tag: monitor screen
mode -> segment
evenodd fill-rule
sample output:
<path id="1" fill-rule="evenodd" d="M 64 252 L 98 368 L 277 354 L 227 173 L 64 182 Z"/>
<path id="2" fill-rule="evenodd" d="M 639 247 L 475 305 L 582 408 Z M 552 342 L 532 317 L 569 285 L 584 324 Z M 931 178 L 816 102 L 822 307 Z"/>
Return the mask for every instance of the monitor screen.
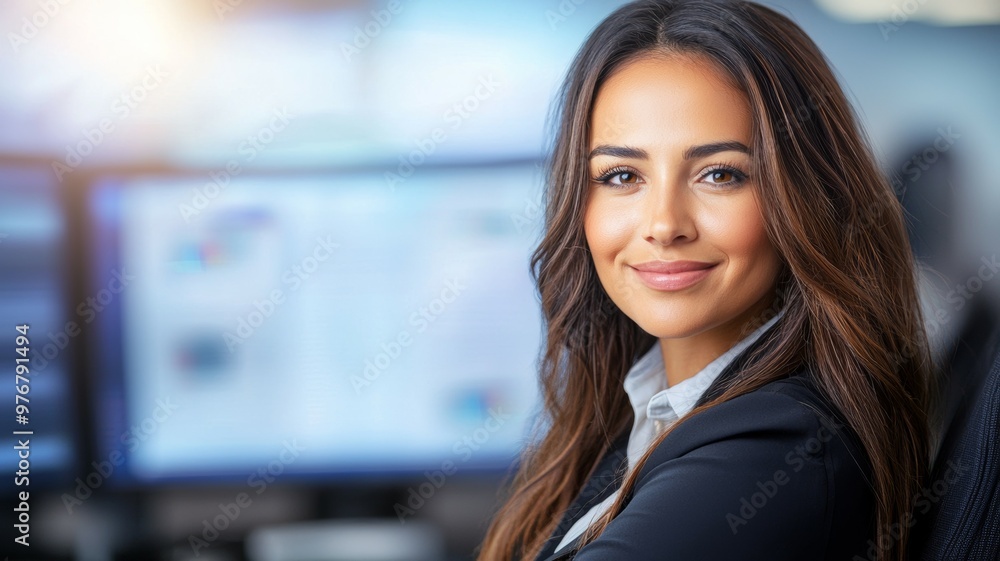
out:
<path id="1" fill-rule="evenodd" d="M 151 483 L 182 479 L 245 479 L 270 466 L 287 475 L 325 477 L 364 474 L 414 474 L 429 470 L 504 470 L 517 458 L 537 410 L 537 359 L 542 338 L 540 309 L 528 262 L 541 228 L 540 177 L 536 163 L 509 166 L 418 169 L 402 182 L 382 170 L 316 175 L 146 175 L 109 177 L 97 182 L 89 193 L 95 290 L 104 290 L 94 376 L 99 449 L 125 466 L 114 482 Z"/>
<path id="2" fill-rule="evenodd" d="M 64 484 L 71 480 L 77 456 L 76 411 L 69 368 L 71 355 L 85 324 L 81 318 L 67 311 L 67 278 L 66 215 L 60 189 L 48 166 L 0 165 L 0 321 L 0 352 L 10 384 L 4 394 L 7 430 L 0 437 L 0 467 L 6 475 L 0 489 L 6 495 Z"/>

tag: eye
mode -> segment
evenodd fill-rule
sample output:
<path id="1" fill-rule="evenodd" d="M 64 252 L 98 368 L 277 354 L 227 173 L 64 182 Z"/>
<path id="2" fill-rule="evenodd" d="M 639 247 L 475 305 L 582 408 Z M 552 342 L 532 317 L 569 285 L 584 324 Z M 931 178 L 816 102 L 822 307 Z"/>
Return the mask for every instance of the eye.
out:
<path id="1" fill-rule="evenodd" d="M 709 174 L 713 182 L 723 183 L 727 183 L 733 180 L 734 176 L 731 172 L 724 170 L 716 170 Z"/>
<path id="2" fill-rule="evenodd" d="M 737 186 L 742 184 L 749 178 L 746 174 L 730 165 L 717 165 L 706 171 L 702 176 L 702 180 L 707 180 L 708 183 L 721 186 Z"/>
<path id="3" fill-rule="evenodd" d="M 592 178 L 592 181 L 614 188 L 620 188 L 635 185 L 639 183 L 638 174 L 629 168 L 622 166 L 616 166 L 601 172 L 597 177 Z M 612 181 L 615 177 L 619 181 Z"/>

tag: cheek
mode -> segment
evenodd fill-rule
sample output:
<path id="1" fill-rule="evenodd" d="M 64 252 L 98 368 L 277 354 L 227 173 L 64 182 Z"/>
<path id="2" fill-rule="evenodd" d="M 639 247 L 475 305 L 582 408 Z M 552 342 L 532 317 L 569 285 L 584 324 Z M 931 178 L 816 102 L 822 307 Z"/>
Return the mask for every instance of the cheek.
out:
<path id="1" fill-rule="evenodd" d="M 701 221 L 701 233 L 711 239 L 711 244 L 728 256 L 730 267 L 743 273 L 772 268 L 777 256 L 767 234 L 764 221 L 753 197 L 748 196 L 738 200 L 734 200 L 720 208 L 716 208 Z"/>
<path id="2" fill-rule="evenodd" d="M 597 266 L 610 265 L 619 251 L 623 249 L 634 232 L 634 216 L 628 209 L 617 206 L 596 193 L 588 203 L 584 216 L 584 228 L 587 241 L 595 260 Z"/>
<path id="3" fill-rule="evenodd" d="M 773 253 L 773 249 L 767 235 L 764 224 L 756 215 L 750 215 L 753 217 L 735 220 L 731 229 L 731 237 L 727 240 L 732 254 L 756 260 Z"/>

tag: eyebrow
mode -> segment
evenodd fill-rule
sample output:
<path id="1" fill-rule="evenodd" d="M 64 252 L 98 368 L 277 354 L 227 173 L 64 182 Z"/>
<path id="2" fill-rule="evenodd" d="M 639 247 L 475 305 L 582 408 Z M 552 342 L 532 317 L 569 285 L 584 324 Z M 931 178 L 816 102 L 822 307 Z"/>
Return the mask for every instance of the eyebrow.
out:
<path id="1" fill-rule="evenodd" d="M 749 148 L 741 142 L 731 140 L 692 146 L 685 150 L 683 158 L 687 160 L 705 157 L 719 152 L 736 151 L 749 154 Z M 588 160 L 598 156 L 604 155 L 630 159 L 649 159 L 648 153 L 643 149 L 627 146 L 599 145 L 590 152 Z"/>

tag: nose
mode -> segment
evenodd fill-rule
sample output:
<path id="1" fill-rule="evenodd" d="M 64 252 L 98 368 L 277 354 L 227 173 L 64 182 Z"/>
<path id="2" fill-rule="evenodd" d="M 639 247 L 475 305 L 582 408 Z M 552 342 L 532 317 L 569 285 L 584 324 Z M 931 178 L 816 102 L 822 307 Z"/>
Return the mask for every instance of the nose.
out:
<path id="1" fill-rule="evenodd" d="M 644 239 L 651 243 L 665 246 L 677 243 L 693 241 L 697 236 L 697 230 L 694 218 L 693 207 L 696 202 L 691 195 L 686 184 L 679 182 L 660 182 L 655 185 L 651 185 L 644 205 Z"/>

